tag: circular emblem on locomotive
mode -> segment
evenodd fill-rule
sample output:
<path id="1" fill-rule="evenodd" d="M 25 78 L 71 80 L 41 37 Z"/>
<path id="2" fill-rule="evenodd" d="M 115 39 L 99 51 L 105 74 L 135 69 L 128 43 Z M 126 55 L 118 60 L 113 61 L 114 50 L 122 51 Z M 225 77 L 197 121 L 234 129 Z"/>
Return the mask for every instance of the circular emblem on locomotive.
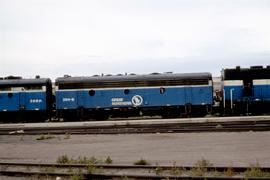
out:
<path id="1" fill-rule="evenodd" d="M 132 97 L 131 101 L 133 106 L 139 106 L 143 103 L 143 99 L 140 95 L 136 95 Z"/>

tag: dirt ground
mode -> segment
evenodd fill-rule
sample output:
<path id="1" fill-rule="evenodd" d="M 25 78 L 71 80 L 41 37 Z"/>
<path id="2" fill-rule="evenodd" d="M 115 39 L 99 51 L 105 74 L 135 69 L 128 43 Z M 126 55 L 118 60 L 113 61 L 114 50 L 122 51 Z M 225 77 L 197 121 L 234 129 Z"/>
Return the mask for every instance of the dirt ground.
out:
<path id="1" fill-rule="evenodd" d="M 0 161 L 8 161 L 41 162 L 55 162 L 59 156 L 64 155 L 75 158 L 79 156 L 84 157 L 90 157 L 94 156 L 99 159 L 104 159 L 109 156 L 113 161 L 114 164 L 132 164 L 141 158 L 145 159 L 152 164 L 171 165 L 175 162 L 178 165 L 192 165 L 203 158 L 218 166 L 247 166 L 258 163 L 262 166 L 270 166 L 270 132 L 232 132 L 230 133 L 186 133 L 164 134 L 138 134 L 116 135 L 56 135 L 54 138 L 45 140 L 36 140 L 41 136 L 15 135 L 0 136 Z"/>

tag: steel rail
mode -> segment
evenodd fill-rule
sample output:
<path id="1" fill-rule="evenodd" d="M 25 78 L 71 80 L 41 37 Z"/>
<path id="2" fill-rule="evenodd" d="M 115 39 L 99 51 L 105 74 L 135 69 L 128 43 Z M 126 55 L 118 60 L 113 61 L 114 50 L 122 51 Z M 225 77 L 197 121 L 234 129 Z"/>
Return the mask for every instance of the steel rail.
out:
<path id="1" fill-rule="evenodd" d="M 243 177 L 243 175 L 238 175 L 230 177 L 225 175 L 221 176 L 215 176 L 207 174 L 207 172 L 215 171 L 224 172 L 229 169 L 226 167 L 204 167 L 182 166 L 170 166 L 136 165 L 111 165 L 99 164 L 101 165 L 93 164 L 68 164 L 46 163 L 20 163 L 0 162 L 0 175 L 13 176 L 52 176 L 69 177 L 77 173 L 72 172 L 64 171 L 62 169 L 70 169 L 70 168 L 87 170 L 87 168 L 92 167 L 98 168 L 107 171 L 103 172 L 93 172 L 81 171 L 81 174 L 87 179 L 104 179 L 121 178 L 125 177 L 137 179 L 192 179 L 229 179 L 247 179 L 247 177 Z M 207 175 L 201 176 L 175 175 L 165 173 L 164 175 L 154 174 L 155 170 L 159 168 L 159 169 L 164 171 L 169 170 L 176 170 L 176 169 L 188 171 L 194 168 L 203 168 Z M 250 168 L 244 167 L 229 167 L 233 172 L 238 173 L 243 173 Z M 48 168 L 50 167 L 57 168 L 58 172 L 44 172 L 43 168 Z M 270 172 L 270 167 L 263 167 L 259 170 L 266 172 Z M 248 177 L 248 179 L 269 179 L 269 177 Z M 31 168 L 36 168 L 33 172 Z M 24 167 L 24 169 L 21 168 Z"/>
<path id="2" fill-rule="evenodd" d="M 148 169 L 153 169 L 158 167 L 164 169 L 170 169 L 174 168 L 185 169 L 189 170 L 195 167 L 193 166 L 186 166 L 166 165 L 137 165 L 117 164 L 73 164 L 49 163 L 40 163 L 12 162 L 0 162 L 0 166 L 31 166 L 48 167 L 52 166 L 57 167 L 64 167 L 62 168 L 75 167 L 80 168 L 84 167 L 88 167 L 90 165 L 94 167 L 104 168 L 108 168 L 129 169 L 141 169 L 139 168 Z M 208 170 L 214 170 L 223 171 L 228 169 L 229 168 L 235 169 L 233 170 L 236 172 L 241 172 L 245 171 L 251 167 L 235 166 L 235 167 L 215 166 L 203 166 L 203 168 L 205 168 Z M 270 167 L 260 167 L 261 170 L 270 172 Z"/>
<path id="3" fill-rule="evenodd" d="M 53 127 L 12 127 L 0 128 L 0 135 L 17 134 L 27 134 L 31 135 L 42 134 L 67 134 L 65 133 L 74 134 L 116 134 L 139 133 L 169 133 L 178 132 L 176 133 L 185 132 L 201 132 L 212 131 L 216 132 L 241 131 L 270 131 L 270 121 L 264 120 L 266 121 L 244 121 L 222 122 L 211 122 L 189 123 L 178 123 L 180 122 L 174 123 L 166 124 L 166 122 L 158 124 L 129 124 L 121 125 L 99 126 L 93 126 L 95 127 L 87 126 L 73 126 L 65 127 L 67 126 Z"/>
<path id="4" fill-rule="evenodd" d="M 182 176 L 162 175 L 145 175 L 119 174 L 98 174 L 92 173 L 94 174 L 87 174 L 83 173 L 80 175 L 84 176 L 79 178 L 85 179 L 98 180 L 113 180 L 111 179 L 117 180 L 117 179 L 121 180 L 127 178 L 127 179 L 140 180 L 165 180 L 169 179 L 178 180 L 269 180 L 269 178 L 267 177 L 245 177 L 241 176 L 235 177 L 231 177 L 223 176 L 225 177 L 211 176 Z M 61 173 L 41 172 L 26 172 L 28 171 L 22 172 L 16 172 L 12 171 L 14 172 L 4 172 L 0 173 L 4 176 L 28 177 L 32 177 L 40 179 L 41 177 L 48 179 L 49 177 L 53 177 L 57 180 L 57 177 L 64 177 L 69 178 L 73 176 L 76 176 L 76 174 L 68 173 Z"/>

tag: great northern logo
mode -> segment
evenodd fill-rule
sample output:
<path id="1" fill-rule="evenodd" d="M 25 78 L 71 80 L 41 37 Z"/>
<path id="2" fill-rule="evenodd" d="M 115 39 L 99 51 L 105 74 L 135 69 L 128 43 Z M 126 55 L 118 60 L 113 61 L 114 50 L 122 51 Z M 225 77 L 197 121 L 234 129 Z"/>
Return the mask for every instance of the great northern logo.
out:
<path id="1" fill-rule="evenodd" d="M 143 99 L 140 95 L 136 95 L 132 97 L 131 101 L 133 106 L 139 106 L 143 103 Z"/>

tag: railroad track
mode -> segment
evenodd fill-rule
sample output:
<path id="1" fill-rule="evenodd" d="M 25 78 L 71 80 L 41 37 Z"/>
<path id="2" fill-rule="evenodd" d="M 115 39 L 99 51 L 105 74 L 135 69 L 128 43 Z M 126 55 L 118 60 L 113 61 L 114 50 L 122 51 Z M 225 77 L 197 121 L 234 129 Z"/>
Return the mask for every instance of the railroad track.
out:
<path id="1" fill-rule="evenodd" d="M 129 121 L 125 124 L 115 124 L 103 126 L 104 125 L 94 126 L 77 125 L 71 126 L 65 126 L 45 127 L 47 126 L 33 127 L 9 126 L 0 128 L 0 135 L 19 134 L 35 135 L 44 134 L 106 134 L 119 134 L 142 133 L 171 133 L 194 132 L 205 132 L 210 131 L 214 132 L 243 131 L 270 131 L 270 120 L 253 121 L 248 121 L 210 122 L 183 123 L 179 122 L 173 123 L 166 123 L 166 121 L 161 123 L 151 124 L 129 124 Z"/>
<path id="2" fill-rule="evenodd" d="M 156 179 L 224 179 L 252 179 L 256 180 L 263 179 L 270 179 L 270 168 L 264 167 L 265 168 L 251 167 L 250 168 L 244 167 L 212 167 L 197 166 L 193 167 L 189 166 L 178 166 L 138 165 L 108 165 L 86 164 L 68 164 L 46 163 L 20 163 L 0 162 L 0 179 L 2 175 L 3 176 L 30 177 L 42 178 L 43 177 L 54 179 L 57 177 L 65 179 L 69 179 L 71 177 L 80 177 L 83 179 L 148 179 Z"/>

